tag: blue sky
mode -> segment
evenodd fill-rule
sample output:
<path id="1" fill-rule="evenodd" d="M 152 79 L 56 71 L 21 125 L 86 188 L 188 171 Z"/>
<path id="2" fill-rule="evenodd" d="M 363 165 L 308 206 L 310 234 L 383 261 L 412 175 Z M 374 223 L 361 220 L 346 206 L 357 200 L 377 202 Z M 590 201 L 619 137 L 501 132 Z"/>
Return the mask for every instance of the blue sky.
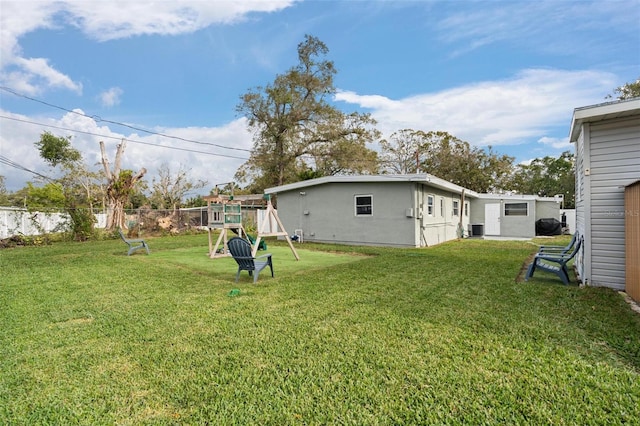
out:
<path id="1" fill-rule="evenodd" d="M 119 140 L 127 139 L 123 168 L 148 169 L 146 180 L 151 182 L 159 165 L 167 164 L 171 170 L 188 169 L 191 178 L 208 181 L 204 194 L 214 185 L 231 181 L 237 168 L 247 159 L 253 142 L 244 118 L 235 113 L 240 96 L 250 88 L 267 85 L 297 62 L 296 48 L 307 33 L 323 40 L 337 69 L 335 105 L 346 112 L 357 111 L 372 113 L 385 137 L 400 129 L 444 130 L 476 146 L 492 146 L 497 152 L 514 156 L 518 163 L 572 149 L 567 137 L 574 108 L 601 103 L 617 87 L 640 77 L 640 0 L 608 1 L 466 1 L 191 1 L 129 2 L 97 1 L 15 2 L 0 0 L 0 155 L 29 170 L 51 175 L 33 145 L 43 131 L 70 137 L 91 167 L 98 169 L 100 139 L 104 141 L 112 162 Z M 9 190 L 18 190 L 35 175 L 0 163 L 0 171 Z"/>

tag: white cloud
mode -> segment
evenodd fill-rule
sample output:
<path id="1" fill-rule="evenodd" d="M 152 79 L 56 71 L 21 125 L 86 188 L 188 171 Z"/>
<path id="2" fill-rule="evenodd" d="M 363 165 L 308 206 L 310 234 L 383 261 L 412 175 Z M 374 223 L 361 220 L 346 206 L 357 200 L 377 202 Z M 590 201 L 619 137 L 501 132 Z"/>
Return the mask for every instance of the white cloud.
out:
<path id="1" fill-rule="evenodd" d="M 82 84 L 72 81 L 72 79 L 50 66 L 47 59 L 41 58 L 32 58 L 28 59 L 22 58 L 16 58 L 15 62 L 18 67 L 24 71 L 24 76 L 25 80 L 29 86 L 28 93 L 34 93 L 38 92 L 39 83 L 43 82 L 46 87 L 53 88 L 65 88 L 77 93 L 82 93 Z"/>
<path id="2" fill-rule="evenodd" d="M 468 6 L 463 12 L 453 13 L 440 21 L 436 28 L 441 40 L 458 47 L 452 50 L 451 56 L 456 56 L 490 44 L 517 40 L 537 49 L 557 52 L 564 55 L 572 51 L 584 53 L 581 49 L 576 49 L 576 43 L 584 42 L 584 34 L 595 30 L 623 34 L 637 38 L 637 22 L 640 5 L 637 1 L 627 2 L 611 2 L 578 0 L 558 2 L 554 0 L 542 0 L 533 2 L 500 2 L 498 7 L 487 7 L 486 2 L 477 2 L 475 10 Z M 588 48 L 591 52 L 610 47 L 591 43 Z M 564 35 L 559 37 L 559 30 Z"/>
<path id="3" fill-rule="evenodd" d="M 544 145 L 550 146 L 556 149 L 569 149 L 573 146 L 569 141 L 569 137 L 561 138 L 543 137 L 538 140 L 538 142 Z"/>
<path id="4" fill-rule="evenodd" d="M 383 96 L 362 95 L 344 91 L 336 93 L 335 100 L 351 103 L 370 109 L 373 117 L 378 121 L 380 130 L 386 135 L 398 130 L 407 128 L 426 131 L 444 130 L 474 145 L 507 145 L 540 140 L 555 126 L 568 126 L 574 108 L 595 103 L 603 99 L 609 89 L 615 85 L 615 76 L 609 73 L 593 71 L 570 71 L 547 69 L 531 69 L 518 73 L 513 79 L 480 82 L 434 93 L 422 94 L 396 100 L 389 99 Z"/>
<path id="5" fill-rule="evenodd" d="M 89 117 L 83 116 L 83 111 L 78 109 L 56 118 L 29 117 L 0 110 L 0 115 L 11 118 L 0 118 L 0 122 L 3 130 L 0 134 L 0 145 L 2 149 L 2 155 L 24 167 L 45 175 L 53 173 L 41 159 L 34 144 L 45 130 L 58 136 L 71 137 L 72 145 L 81 152 L 87 165 L 101 171 L 99 141 L 104 141 L 107 153 L 112 164 L 115 156 L 116 148 L 123 138 L 127 139 L 122 167 L 136 171 L 144 167 L 148 170 L 146 178 L 150 183 L 153 176 L 157 175 L 157 167 L 166 162 L 172 170 L 176 171 L 183 165 L 189 171 L 189 179 L 209 181 L 210 185 L 201 192 L 206 193 L 217 183 L 232 181 L 237 168 L 248 159 L 252 143 L 252 138 L 246 127 L 246 119 L 240 118 L 220 127 L 156 128 L 154 132 L 170 135 L 180 139 L 173 139 L 156 135 L 115 132 L 110 127 L 101 125 Z M 14 191 L 22 188 L 27 180 L 34 180 L 36 176 L 13 169 L 4 170 L 5 166 L 0 174 L 5 175 L 7 190 Z M 189 142 L 187 140 L 204 142 L 200 144 Z M 224 149 L 212 144 L 231 148 L 235 149 Z M 33 122 L 43 124 L 37 127 Z"/>
<path id="6" fill-rule="evenodd" d="M 259 12 L 265 13 L 277 11 L 293 5 L 293 0 L 249 1 L 205 1 L 197 0 L 172 2 L 168 1 L 154 2 L 135 1 L 127 2 L 112 2 L 76 1 L 64 2 L 64 7 L 69 14 L 68 21 L 78 27 L 89 36 L 101 41 L 153 34 L 173 35 L 193 32 L 213 24 L 230 24 L 244 20 L 252 13 Z"/>
<path id="7" fill-rule="evenodd" d="M 99 99 L 102 105 L 106 107 L 112 107 L 120 104 L 121 98 L 123 91 L 120 87 L 112 87 L 99 95 Z"/>
<path id="8" fill-rule="evenodd" d="M 26 94 L 36 94 L 47 88 L 65 88 L 78 93 L 82 92 L 82 85 L 69 76 L 51 66 L 46 58 L 27 58 L 19 43 L 20 37 L 39 29 L 55 28 L 59 25 L 68 24 L 78 28 L 89 37 L 99 41 L 104 41 L 143 35 L 174 35 L 194 32 L 213 24 L 230 24 L 241 21 L 256 12 L 269 13 L 291 6 L 296 0 L 246 1 L 181 1 L 177 2 L 163 1 L 158 2 L 138 1 L 121 2 L 117 1 L 28 1 L 2 1 L 2 12 L 0 16 L 0 83 Z"/>

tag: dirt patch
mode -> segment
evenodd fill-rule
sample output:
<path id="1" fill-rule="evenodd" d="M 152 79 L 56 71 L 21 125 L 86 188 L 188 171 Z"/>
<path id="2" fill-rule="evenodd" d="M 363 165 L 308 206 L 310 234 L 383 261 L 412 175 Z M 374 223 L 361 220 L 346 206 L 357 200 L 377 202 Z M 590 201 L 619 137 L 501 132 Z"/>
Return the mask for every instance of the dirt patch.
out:
<path id="1" fill-rule="evenodd" d="M 633 311 L 639 314 L 640 314 L 640 305 L 631 298 L 626 292 L 620 291 L 619 294 L 621 294 L 625 300 L 630 306 Z"/>

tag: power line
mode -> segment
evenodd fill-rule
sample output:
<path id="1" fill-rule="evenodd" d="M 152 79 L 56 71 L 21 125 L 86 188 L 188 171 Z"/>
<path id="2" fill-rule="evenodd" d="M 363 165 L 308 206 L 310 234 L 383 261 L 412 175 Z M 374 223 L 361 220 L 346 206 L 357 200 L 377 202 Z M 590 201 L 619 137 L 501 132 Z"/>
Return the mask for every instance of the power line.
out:
<path id="1" fill-rule="evenodd" d="M 213 146 L 218 148 L 241 151 L 247 152 L 251 152 L 251 150 L 242 148 L 230 147 L 218 144 L 193 140 L 167 134 L 151 131 L 146 129 L 115 121 L 101 118 L 99 115 L 88 115 L 38 99 L 22 94 L 8 87 L 0 86 L 0 89 L 19 97 L 51 107 L 86 118 L 92 119 L 97 123 L 102 122 L 124 127 L 149 134 L 196 144 Z"/>
<path id="2" fill-rule="evenodd" d="M 131 139 L 99 134 L 48 124 L 35 122 L 33 121 L 0 115 L 0 118 L 35 125 L 52 128 L 65 131 L 94 136 L 106 139 L 125 140 L 128 142 L 152 146 L 154 147 L 163 148 L 208 155 L 243 160 L 248 160 L 248 158 L 229 155 L 212 153 L 184 148 L 160 145 Z"/>
<path id="3" fill-rule="evenodd" d="M 0 163 L 4 164 L 11 167 L 30 173 L 45 179 L 48 180 L 54 180 L 49 177 L 29 169 L 19 164 L 8 158 L 1 155 L 0 156 Z"/>

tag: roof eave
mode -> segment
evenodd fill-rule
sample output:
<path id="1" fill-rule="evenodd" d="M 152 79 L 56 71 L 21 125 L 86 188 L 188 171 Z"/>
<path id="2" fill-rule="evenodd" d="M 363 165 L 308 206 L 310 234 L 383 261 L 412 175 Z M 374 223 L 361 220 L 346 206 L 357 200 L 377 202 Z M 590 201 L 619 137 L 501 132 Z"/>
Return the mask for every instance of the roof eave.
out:
<path id="1" fill-rule="evenodd" d="M 611 102 L 583 107 L 574 109 L 569 137 L 570 142 L 576 142 L 580 134 L 581 127 L 585 123 L 593 122 L 608 119 L 640 114 L 640 97 L 627 100 Z"/>
<path id="2" fill-rule="evenodd" d="M 294 183 L 265 189 L 265 194 L 274 194 L 311 187 L 328 183 L 338 183 L 342 182 L 353 183 L 370 183 L 393 182 L 401 181 L 404 182 L 413 182 L 426 184 L 453 192 L 460 193 L 464 191 L 466 196 L 475 197 L 479 195 L 475 192 L 439 178 L 425 173 L 426 174 L 388 175 L 369 175 L 347 176 L 331 176 L 313 179 Z"/>

